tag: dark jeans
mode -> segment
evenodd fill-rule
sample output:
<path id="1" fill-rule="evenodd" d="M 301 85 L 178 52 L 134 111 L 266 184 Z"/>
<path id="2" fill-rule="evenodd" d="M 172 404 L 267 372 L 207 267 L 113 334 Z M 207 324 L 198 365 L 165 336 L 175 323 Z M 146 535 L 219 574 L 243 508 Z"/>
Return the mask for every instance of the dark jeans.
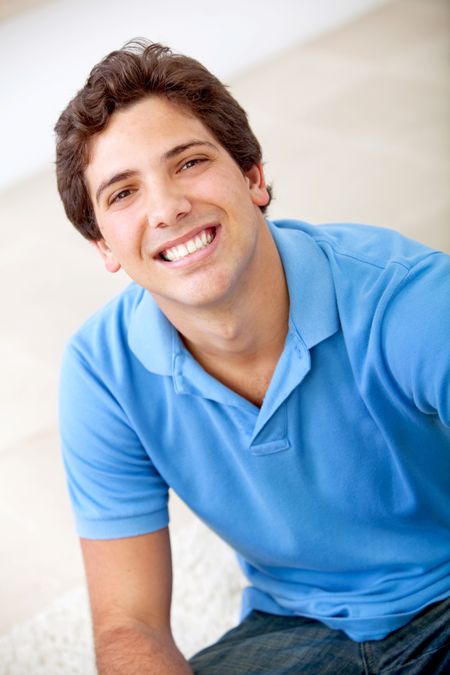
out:
<path id="1" fill-rule="evenodd" d="M 279 675 L 306 673 L 317 675 L 363 675 L 388 674 L 415 675 L 422 673 L 427 675 L 450 674 L 450 599 L 429 606 L 408 624 L 379 641 L 354 642 L 341 631 L 331 630 L 320 622 L 300 617 L 285 617 L 254 611 L 238 626 L 225 634 L 219 641 L 195 655 L 189 662 L 197 675 L 231 675 L 252 674 Z"/>

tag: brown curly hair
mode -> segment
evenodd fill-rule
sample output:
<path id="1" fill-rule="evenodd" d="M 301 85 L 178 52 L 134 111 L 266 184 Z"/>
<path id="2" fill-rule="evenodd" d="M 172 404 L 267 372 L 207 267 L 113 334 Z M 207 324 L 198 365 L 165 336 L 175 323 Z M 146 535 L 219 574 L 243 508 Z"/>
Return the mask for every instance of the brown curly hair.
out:
<path id="1" fill-rule="evenodd" d="M 244 173 L 262 159 L 261 148 L 249 125 L 246 113 L 221 82 L 202 65 L 192 58 L 173 53 L 168 47 L 140 38 L 129 42 L 121 49 L 112 52 L 93 68 L 85 85 L 70 102 L 59 118 L 55 126 L 56 138 L 56 172 L 58 189 L 68 218 L 85 238 L 96 241 L 102 238 L 84 179 L 84 172 L 89 160 L 89 142 L 92 137 L 104 130 L 115 111 L 122 109 L 149 95 L 162 96 L 187 110 L 203 123 L 232 157 Z M 269 186 L 269 203 L 272 194 Z M 267 204 L 260 209 L 265 211 Z"/>

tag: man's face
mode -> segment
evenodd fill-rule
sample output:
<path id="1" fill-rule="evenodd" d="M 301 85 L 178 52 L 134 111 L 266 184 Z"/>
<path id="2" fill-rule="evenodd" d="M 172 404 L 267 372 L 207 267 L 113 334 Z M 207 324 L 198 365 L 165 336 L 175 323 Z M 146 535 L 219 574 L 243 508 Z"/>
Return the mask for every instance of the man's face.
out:
<path id="1" fill-rule="evenodd" d="M 164 98 L 149 97 L 113 115 L 107 128 L 93 139 L 90 148 L 90 159 L 85 175 L 98 224 L 103 237 L 97 244 L 109 271 L 117 271 L 121 267 L 139 284 L 151 292 L 163 308 L 182 306 L 205 306 L 227 300 L 249 269 L 258 249 L 260 232 L 264 222 L 259 206 L 268 202 L 261 166 L 257 165 L 244 174 L 228 153 L 201 122 Z"/>

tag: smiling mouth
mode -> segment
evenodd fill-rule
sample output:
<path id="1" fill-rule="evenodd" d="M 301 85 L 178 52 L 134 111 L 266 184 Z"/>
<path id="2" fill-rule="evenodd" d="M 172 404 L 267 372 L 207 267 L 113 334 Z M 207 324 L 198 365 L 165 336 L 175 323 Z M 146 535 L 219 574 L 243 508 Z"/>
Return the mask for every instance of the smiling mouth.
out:
<path id="1" fill-rule="evenodd" d="M 216 234 L 216 227 L 208 227 L 197 234 L 187 241 L 176 246 L 164 250 L 159 253 L 159 257 L 163 260 L 169 262 L 174 262 L 187 257 L 209 246 L 215 238 Z"/>

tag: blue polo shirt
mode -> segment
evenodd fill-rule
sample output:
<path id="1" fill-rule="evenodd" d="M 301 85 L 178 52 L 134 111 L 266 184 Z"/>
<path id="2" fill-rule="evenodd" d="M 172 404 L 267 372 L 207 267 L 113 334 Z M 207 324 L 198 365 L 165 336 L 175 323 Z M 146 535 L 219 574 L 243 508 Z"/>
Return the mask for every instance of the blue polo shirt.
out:
<path id="1" fill-rule="evenodd" d="M 285 271 L 290 297 L 289 329 L 283 351 L 260 409 L 210 376 L 186 350 L 175 328 L 166 320 L 148 292 L 134 284 L 90 319 L 67 346 L 62 369 L 61 400 L 61 429 L 63 453 L 79 533 L 82 537 L 108 539 L 148 533 L 168 525 L 167 499 L 169 486 L 217 533 L 233 547 L 249 584 L 243 595 L 242 616 L 253 610 L 315 618 L 358 641 L 379 639 L 403 625 L 428 604 L 450 596 L 450 257 L 385 229 L 352 225 L 313 226 L 298 221 L 269 222 Z"/>

